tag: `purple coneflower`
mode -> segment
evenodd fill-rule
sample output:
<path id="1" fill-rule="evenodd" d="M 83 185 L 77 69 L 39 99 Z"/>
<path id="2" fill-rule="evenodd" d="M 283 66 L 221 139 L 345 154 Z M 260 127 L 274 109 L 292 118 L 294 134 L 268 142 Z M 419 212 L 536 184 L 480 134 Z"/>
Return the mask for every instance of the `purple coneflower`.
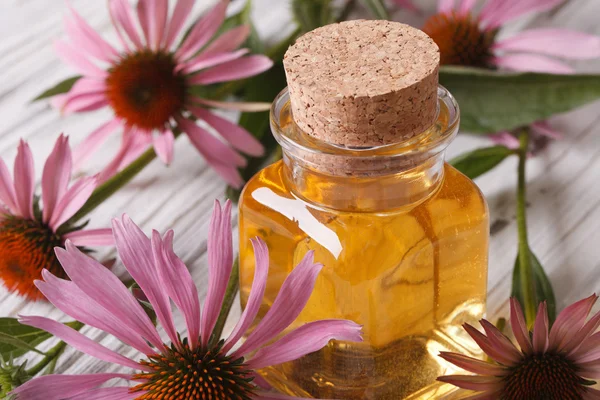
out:
<path id="1" fill-rule="evenodd" d="M 67 137 L 60 135 L 53 150 L 46 161 L 42 178 L 41 210 L 34 192 L 35 186 L 35 174 L 33 156 L 27 143 L 20 141 L 14 165 L 14 183 L 11 178 L 5 162 L 0 158 L 0 278 L 7 288 L 31 300 L 38 300 L 44 298 L 34 284 L 34 280 L 41 277 L 42 270 L 46 269 L 60 277 L 67 277 L 55 255 L 54 247 L 63 247 L 68 238 L 74 246 L 88 246 L 109 245 L 113 243 L 113 237 L 110 229 L 82 230 L 66 222 L 84 205 L 96 187 L 97 177 L 86 177 L 79 180 L 69 187 L 72 171 L 72 156 Z"/>
<path id="2" fill-rule="evenodd" d="M 208 107 L 254 111 L 264 106 L 251 103 L 225 103 L 203 99 L 191 90 L 197 87 L 247 78 L 263 72 L 272 66 L 271 60 L 262 55 L 248 55 L 249 49 L 238 49 L 245 41 L 251 31 L 248 26 L 236 27 L 215 37 L 225 18 L 228 0 L 222 0 L 191 28 L 188 35 L 176 45 L 196 0 L 179 0 L 169 16 L 169 0 L 139 0 L 137 4 L 137 19 L 127 0 L 108 0 L 110 14 L 122 48 L 117 50 L 88 25 L 73 9 L 65 21 L 69 41 L 58 41 L 55 46 L 60 57 L 78 71 L 82 76 L 67 94 L 55 97 L 53 103 L 65 113 L 82 112 L 108 107 L 112 109 L 114 118 L 98 128 L 77 148 L 76 161 L 78 165 L 111 134 L 120 128 L 123 132 L 122 148 L 106 175 L 113 173 L 152 144 L 161 160 L 168 164 L 173 160 L 174 130 L 185 132 L 193 144 L 211 166 L 232 185 L 240 186 L 243 181 L 237 170 L 247 162 L 236 150 L 256 157 L 263 154 L 263 147 L 252 135 L 237 125 L 209 111 Z M 195 119 L 202 120 L 220 134 L 221 138 L 217 138 L 204 128 L 195 123 Z"/>
<path id="3" fill-rule="evenodd" d="M 293 360 L 322 348 L 332 339 L 361 341 L 361 326 L 346 320 L 323 320 L 305 324 L 274 341 L 296 319 L 308 300 L 322 265 L 313 263 L 313 253 L 308 253 L 285 281 L 270 310 L 252 332 L 247 332 L 259 310 L 264 294 L 269 265 L 268 248 L 260 239 L 253 239 L 256 263 L 255 276 L 247 306 L 230 336 L 225 340 L 210 339 L 222 306 L 233 263 L 231 222 L 230 217 L 231 203 L 227 202 L 223 210 L 217 202 L 211 221 L 208 245 L 209 272 L 208 291 L 204 305 L 201 310 L 196 287 L 185 265 L 172 251 L 173 231 L 162 236 L 154 230 L 151 240 L 127 217 L 112 222 L 118 251 L 123 263 L 153 307 L 168 339 L 164 341 L 138 302 L 117 277 L 100 264 L 89 258 L 68 242 L 65 250 L 57 248 L 57 255 L 71 280 L 62 280 L 44 270 L 44 280 L 35 283 L 54 305 L 72 317 L 84 323 L 106 331 L 143 354 L 140 360 L 132 360 L 106 348 L 67 326 L 47 318 L 30 316 L 21 318 L 22 323 L 46 330 L 79 350 L 109 363 L 117 364 L 133 369 L 133 373 L 109 373 L 85 375 L 50 375 L 37 378 L 16 389 L 17 398 L 30 400 L 89 399 L 265 399 L 289 397 L 269 394 L 257 382 L 264 383 L 255 370 Z M 187 336 L 182 335 L 175 329 L 170 303 L 171 299 L 183 314 L 187 327 Z M 122 378 L 133 382 L 133 386 L 98 388 L 102 383 L 115 378 Z M 246 340 L 239 344 L 245 334 Z"/>
<path id="4" fill-rule="evenodd" d="M 560 313 L 550 331 L 546 306 L 545 302 L 540 304 L 532 333 L 528 330 L 521 307 L 516 299 L 511 298 L 511 326 L 520 350 L 492 324 L 485 320 L 481 321 L 485 335 L 466 323 L 465 329 L 492 361 L 484 361 L 453 353 L 440 353 L 442 358 L 476 375 L 468 376 L 457 375 L 440 377 L 439 380 L 459 387 L 478 392 L 469 399 L 512 400 L 551 400 L 600 399 L 600 391 L 589 387 L 593 382 L 587 379 L 600 379 L 600 332 L 595 333 L 600 323 L 600 311 L 586 322 L 588 315 L 599 296 L 593 295 L 568 307 Z"/>
<path id="5" fill-rule="evenodd" d="M 528 29 L 498 40 L 498 34 L 505 24 L 528 14 L 550 10 L 565 0 L 486 0 L 478 13 L 473 12 L 478 0 L 438 0 L 438 13 L 430 17 L 422 28 L 438 45 L 440 49 L 442 65 L 456 65 L 530 72 L 569 74 L 576 72 L 560 59 L 580 60 L 600 58 L 600 37 L 567 29 L 549 28 Z M 546 121 L 537 121 L 530 126 L 531 132 L 537 137 L 556 139 L 561 137 L 561 133 L 552 128 Z M 509 132 L 500 132 L 490 136 L 494 142 L 516 149 L 519 145 L 518 139 Z"/>

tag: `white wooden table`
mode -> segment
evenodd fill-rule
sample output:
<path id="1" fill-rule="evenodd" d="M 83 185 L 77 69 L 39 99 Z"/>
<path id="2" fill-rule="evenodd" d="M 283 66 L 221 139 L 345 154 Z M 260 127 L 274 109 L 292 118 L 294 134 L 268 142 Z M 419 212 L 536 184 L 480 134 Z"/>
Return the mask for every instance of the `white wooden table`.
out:
<path id="1" fill-rule="evenodd" d="M 564 132 L 565 139 L 555 143 L 528 163 L 530 241 L 554 285 L 559 308 L 600 290 L 600 187 L 600 102 L 555 119 L 554 124 Z M 62 19 L 67 10 L 65 2 L 56 0 L 0 0 L 0 156 L 12 165 L 19 137 L 28 140 L 35 155 L 37 172 L 41 174 L 43 162 L 60 131 L 70 135 L 73 143 L 77 143 L 109 114 L 102 112 L 63 118 L 44 102 L 31 104 L 30 100 L 43 90 L 73 74 L 54 54 L 51 43 L 63 34 Z M 146 231 L 174 229 L 176 251 L 190 268 L 203 297 L 206 287 L 206 239 L 209 218 L 214 198 L 222 198 L 225 185 L 189 144 L 183 136 L 177 143 L 175 160 L 169 169 L 156 160 L 130 184 L 91 214 L 91 227 L 108 227 L 112 217 L 127 213 Z M 490 251 L 488 317 L 507 316 L 507 304 L 511 282 L 511 272 L 517 249 L 515 215 L 516 159 L 511 159 L 477 181 L 489 201 L 493 231 Z M 519 23 L 573 28 L 600 35 L 600 0 L 571 0 L 555 12 Z M 273 32 L 283 35 L 291 30 L 288 0 L 255 0 L 254 18 L 262 37 L 272 37 Z M 60 312 L 43 303 L 29 304 L 0 288 L 0 316 L 14 317 L 18 314 L 35 314 L 66 319 Z M 71 0 L 74 7 L 97 29 L 110 38 L 114 38 L 104 0 Z M 116 369 L 68 349 L 57 371 L 67 373 L 91 373 Z M 486 139 L 461 134 L 449 148 L 449 157 L 489 143 Z M 102 167 L 119 143 L 115 136 L 103 151 L 96 155 L 86 169 L 92 173 Z M 583 72 L 600 72 L 600 60 L 576 65 Z M 122 350 L 99 332 L 84 328 L 84 332 L 102 339 L 103 344 Z M 424 18 L 401 12 L 398 17 L 418 24 Z M 114 251 L 101 251 L 96 254 L 101 259 L 115 258 Z M 199 1 L 194 13 L 200 13 L 211 1 Z M 428 10 L 433 10 L 433 0 L 421 1 Z M 115 271 L 123 273 L 122 266 L 116 265 Z"/>

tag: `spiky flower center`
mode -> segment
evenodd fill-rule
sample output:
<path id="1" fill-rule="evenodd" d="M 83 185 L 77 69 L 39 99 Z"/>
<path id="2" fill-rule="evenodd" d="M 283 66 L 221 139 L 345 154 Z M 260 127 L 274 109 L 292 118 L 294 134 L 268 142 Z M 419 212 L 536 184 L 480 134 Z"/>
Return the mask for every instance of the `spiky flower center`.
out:
<path id="1" fill-rule="evenodd" d="M 107 97 L 116 115 L 122 119 L 130 126 L 140 128 L 147 131 L 157 129 L 162 129 L 174 115 L 181 111 L 185 102 L 186 84 L 185 78 L 176 72 L 176 64 L 172 55 L 160 52 L 154 52 L 147 50 L 123 57 L 120 62 L 110 70 L 106 80 L 107 90 Z"/>
<path id="2" fill-rule="evenodd" d="M 0 276 L 9 290 L 13 290 L 32 300 L 37 300 L 44 297 L 33 284 L 34 280 L 40 279 L 42 269 L 47 269 L 53 274 L 64 279 L 66 275 L 55 255 L 53 248 L 64 245 L 61 237 L 53 232 L 49 227 L 39 221 L 13 217 L 5 217 L 0 223 Z"/>
<path id="3" fill-rule="evenodd" d="M 133 379 L 146 381 L 130 389 L 132 393 L 144 391 L 137 399 L 175 400 L 191 399 L 214 400 L 250 400 L 253 396 L 252 376 L 244 362 L 244 358 L 233 359 L 221 352 L 223 341 L 209 350 L 201 348 L 191 349 L 185 340 L 180 349 L 171 344 L 164 353 L 150 356 L 148 360 L 140 361 L 141 365 L 152 368 L 152 372 L 146 372 L 135 375 Z"/>
<path id="4" fill-rule="evenodd" d="M 578 375 L 576 366 L 561 354 L 545 353 L 547 354 L 529 356 L 517 366 L 513 370 L 504 380 L 504 388 L 500 400 L 519 400 L 523 399 L 534 400 L 574 400 L 582 399 L 586 389 L 584 385 L 586 381 Z"/>
<path id="5" fill-rule="evenodd" d="M 428 18 L 422 30 L 429 35 L 436 43 L 440 49 L 441 65 L 458 65 L 478 67 L 490 67 L 491 49 L 496 33 L 492 31 L 485 31 L 480 28 L 477 19 L 472 18 L 470 14 L 460 14 L 453 12 L 449 14 L 445 13 L 440 13 Z"/>

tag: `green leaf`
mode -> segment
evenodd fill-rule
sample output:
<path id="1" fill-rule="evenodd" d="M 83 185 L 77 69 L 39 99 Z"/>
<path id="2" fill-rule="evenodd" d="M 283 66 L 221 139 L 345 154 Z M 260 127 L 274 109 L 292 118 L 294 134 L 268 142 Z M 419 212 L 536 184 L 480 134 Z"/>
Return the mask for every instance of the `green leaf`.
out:
<path id="1" fill-rule="evenodd" d="M 504 146 L 494 146 L 492 147 L 482 148 L 469 152 L 463 154 L 451 160 L 450 163 L 452 165 L 465 175 L 472 179 L 482 175 L 497 166 L 506 158 L 514 153 L 514 151 Z"/>
<path id="2" fill-rule="evenodd" d="M 552 286 L 539 260 L 530 249 L 531 267 L 533 271 L 533 276 L 534 280 L 536 305 L 546 300 L 550 325 L 556 319 L 556 301 Z M 513 276 L 512 291 L 511 296 L 516 297 L 523 306 L 524 303 L 523 294 L 521 290 L 520 265 L 519 257 L 518 255 L 514 267 Z"/>
<path id="3" fill-rule="evenodd" d="M 75 76 L 62 81 L 53 87 L 45 91 L 32 100 L 33 102 L 47 98 L 52 97 L 56 95 L 66 93 L 71 90 L 73 86 L 82 76 Z"/>
<path id="4" fill-rule="evenodd" d="M 138 302 L 142 307 L 152 322 L 156 327 L 157 323 L 157 315 L 151 303 L 143 299 L 142 296 L 146 296 L 140 287 L 137 282 L 133 281 L 129 281 L 131 282 L 127 282 L 127 286 Z"/>
<path id="5" fill-rule="evenodd" d="M 506 130 L 514 130 L 555 114 L 569 111 L 600 98 L 600 75 L 561 75 L 530 73 L 506 73 L 481 69 L 457 67 L 443 67 L 440 72 L 440 83 L 444 86 L 455 96 L 461 109 L 461 128 L 465 131 L 475 133 L 491 133 Z"/>
<path id="6" fill-rule="evenodd" d="M 390 19 L 389 13 L 385 5 L 383 0 L 361 0 L 362 2 L 371 12 L 377 19 Z"/>
<path id="7" fill-rule="evenodd" d="M 294 17 L 303 32 L 308 32 L 325 25 L 327 25 L 335 21 L 335 17 L 332 8 L 332 0 L 294 0 L 292 3 L 292 8 Z"/>
<path id="8" fill-rule="evenodd" d="M 259 139 L 265 148 L 265 155 L 262 157 L 254 157 L 249 159 L 246 167 L 241 172 L 243 178 L 246 182 L 268 163 L 278 145 L 270 131 L 270 116 L 268 111 L 263 112 L 251 113 L 243 113 L 240 118 L 239 125 L 246 129 Z M 277 63 L 266 73 L 255 77 L 250 80 L 246 86 L 244 100 L 251 102 L 272 102 L 279 92 L 285 88 L 286 84 L 285 72 L 282 63 Z M 228 188 L 227 193 L 228 197 L 233 201 L 237 201 L 241 192 L 233 188 Z"/>
<path id="9" fill-rule="evenodd" d="M 8 359 L 12 356 L 14 358 L 18 357 L 30 351 L 34 351 L 43 354 L 34 348 L 53 336 L 51 334 L 43 330 L 29 326 L 20 324 L 16 318 L 0 318 L 0 357 L 3 359 Z M 65 324 L 71 326 L 77 322 Z"/>

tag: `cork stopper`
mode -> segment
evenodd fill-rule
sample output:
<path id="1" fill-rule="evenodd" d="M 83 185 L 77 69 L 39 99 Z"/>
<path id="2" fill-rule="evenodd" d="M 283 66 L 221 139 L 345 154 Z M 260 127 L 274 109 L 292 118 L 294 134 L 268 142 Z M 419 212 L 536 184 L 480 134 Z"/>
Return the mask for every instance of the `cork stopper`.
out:
<path id="1" fill-rule="evenodd" d="M 438 103 L 437 94 L 440 53 L 437 46 L 432 39 L 423 32 L 407 25 L 395 22 L 358 20 L 329 25 L 303 35 L 286 53 L 284 61 L 294 121 L 306 133 L 322 141 L 348 147 L 370 147 L 402 142 L 428 129 L 436 120 Z"/>

